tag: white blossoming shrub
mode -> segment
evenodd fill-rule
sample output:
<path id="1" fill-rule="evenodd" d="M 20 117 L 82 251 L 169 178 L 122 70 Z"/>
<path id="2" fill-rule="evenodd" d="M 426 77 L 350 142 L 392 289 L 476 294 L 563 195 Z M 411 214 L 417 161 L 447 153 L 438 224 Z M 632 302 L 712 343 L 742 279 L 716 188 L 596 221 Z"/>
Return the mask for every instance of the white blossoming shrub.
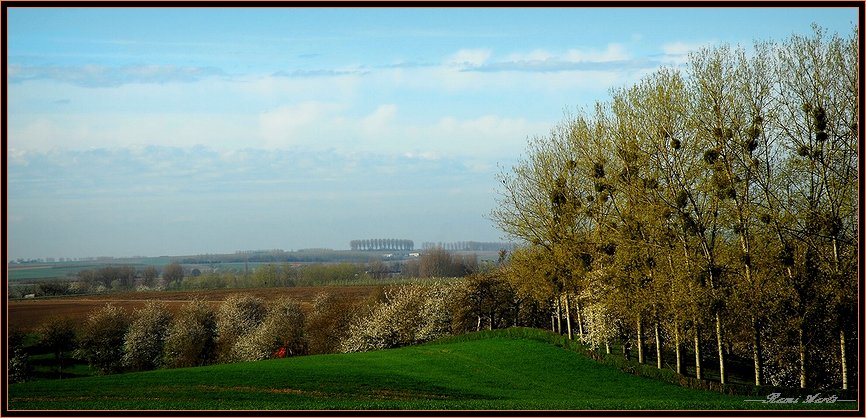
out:
<path id="1" fill-rule="evenodd" d="M 438 283 L 428 286 L 424 295 L 425 299 L 420 309 L 420 324 L 416 336 L 416 343 L 431 341 L 449 335 L 453 333 L 454 313 L 459 303 L 463 300 L 462 296 L 466 291 L 465 280 L 454 283 Z"/>
<path id="2" fill-rule="evenodd" d="M 124 339 L 129 323 L 128 314 L 121 308 L 109 304 L 104 307 L 93 311 L 89 316 L 78 336 L 79 347 L 76 351 L 76 357 L 87 361 L 89 365 L 101 374 L 108 374 L 120 372 L 123 368 Z"/>
<path id="3" fill-rule="evenodd" d="M 617 337 L 618 323 L 620 321 L 610 310 L 606 304 L 595 295 L 598 291 L 591 288 L 584 291 L 582 296 L 585 301 L 582 312 L 582 316 L 585 334 L 581 337 L 583 342 L 595 348 L 603 345 L 607 342 L 613 341 Z"/>
<path id="4" fill-rule="evenodd" d="M 10 356 L 8 362 L 8 375 L 9 383 L 15 383 L 27 380 L 32 372 L 32 367 L 29 354 L 24 347 L 24 340 L 27 335 L 23 332 L 14 330 L 9 333 L 9 350 Z"/>
<path id="5" fill-rule="evenodd" d="M 265 318 L 253 331 L 236 340 L 232 348 L 237 360 L 244 361 L 253 361 L 271 358 L 280 358 L 305 354 L 307 350 L 307 343 L 304 330 L 305 316 L 300 304 L 296 301 L 288 298 L 282 298 L 269 304 Z"/>
<path id="6" fill-rule="evenodd" d="M 385 300 L 370 307 L 369 313 L 360 315 L 350 326 L 348 338 L 342 342 L 342 352 L 368 351 L 405 345 L 410 336 L 406 335 L 408 330 L 413 327 L 407 323 L 412 322 L 416 316 L 411 314 L 420 302 L 420 296 L 417 287 L 406 286 L 392 288 L 385 291 Z M 403 311 L 410 315 L 402 315 Z"/>
<path id="7" fill-rule="evenodd" d="M 424 342 L 450 334 L 453 308 L 452 302 L 459 299 L 452 294 L 459 288 L 446 284 L 436 283 L 428 285 L 406 285 L 388 289 L 384 301 L 373 305 L 368 313 L 359 317 L 350 325 L 348 337 L 343 341 L 342 352 L 367 351 L 404 346 Z"/>
<path id="8" fill-rule="evenodd" d="M 132 321 L 124 337 L 124 351 L 123 362 L 125 367 L 132 370 L 148 370 L 157 368 L 161 365 L 162 355 L 164 344 L 172 319 L 171 315 L 163 304 L 153 301 L 148 301 L 144 308 L 135 311 Z"/>
<path id="9" fill-rule="evenodd" d="M 218 356 L 221 361 L 226 362 L 236 361 L 243 358 L 233 350 L 236 342 L 243 339 L 253 332 L 262 322 L 266 315 L 266 307 L 262 299 L 247 295 L 233 295 L 222 302 L 216 315 L 217 346 Z"/>
<path id="10" fill-rule="evenodd" d="M 585 334 L 582 336 L 583 342 L 589 344 L 595 349 L 607 342 L 613 341 L 617 336 L 617 323 L 619 320 L 608 312 L 607 308 L 602 303 L 592 303 L 586 305 L 583 310 L 584 330 Z"/>
<path id="11" fill-rule="evenodd" d="M 214 351 L 216 335 L 216 313 L 206 301 L 196 299 L 186 304 L 173 320 L 166 337 L 164 348 L 164 355 L 163 360 L 165 365 L 171 367 L 189 367 L 205 365 L 211 363 L 214 359 Z"/>

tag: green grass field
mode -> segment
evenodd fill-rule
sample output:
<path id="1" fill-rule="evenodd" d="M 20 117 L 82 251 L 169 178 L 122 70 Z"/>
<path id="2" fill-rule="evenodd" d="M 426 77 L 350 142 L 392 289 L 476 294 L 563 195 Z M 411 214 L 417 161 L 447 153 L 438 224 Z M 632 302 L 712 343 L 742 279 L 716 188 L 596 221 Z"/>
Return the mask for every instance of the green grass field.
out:
<path id="1" fill-rule="evenodd" d="M 432 344 L 376 352 L 300 357 L 287 359 L 81 378 L 58 381 L 37 381 L 11 385 L 9 391 L 9 408 L 18 410 L 125 409 L 166 410 L 191 409 L 257 410 L 278 409 L 408 409 L 412 410 L 471 409 L 511 410 L 516 409 L 591 410 L 644 409 L 803 409 L 817 407 L 833 409 L 856 408 L 855 403 L 772 405 L 743 401 L 747 398 L 689 389 L 631 375 L 545 341 L 544 331 L 521 330 L 486 333 L 465 338 L 456 337 Z"/>
<path id="2" fill-rule="evenodd" d="M 73 276 L 82 270 L 90 268 L 97 268 L 101 266 L 94 264 L 74 264 L 56 263 L 56 265 L 47 264 L 20 266 L 13 266 L 8 269 L 8 280 L 11 282 L 33 280 L 40 280 L 63 279 Z"/>
<path id="3" fill-rule="evenodd" d="M 90 269 L 97 269 L 111 265 L 117 266 L 126 265 L 141 269 L 147 266 L 153 266 L 160 267 L 170 263 L 169 257 L 143 257 L 141 258 L 84 261 L 70 261 L 46 263 L 18 264 L 9 264 L 7 272 L 9 282 L 42 280 L 65 279 L 73 277 L 83 270 Z"/>

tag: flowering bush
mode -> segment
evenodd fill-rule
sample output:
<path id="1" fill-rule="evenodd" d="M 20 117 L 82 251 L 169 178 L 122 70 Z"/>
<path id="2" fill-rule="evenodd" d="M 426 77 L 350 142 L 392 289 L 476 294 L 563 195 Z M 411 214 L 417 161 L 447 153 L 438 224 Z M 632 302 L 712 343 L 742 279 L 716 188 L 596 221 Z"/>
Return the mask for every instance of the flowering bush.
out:
<path id="1" fill-rule="evenodd" d="M 265 304 L 262 299 L 246 295 L 239 296 L 235 295 L 228 298 L 221 304 L 216 317 L 218 355 L 221 361 L 228 362 L 238 360 L 239 355 L 234 348 L 237 341 L 244 338 L 254 331 L 262 322 L 266 314 Z"/>
<path id="2" fill-rule="evenodd" d="M 25 333 L 13 330 L 9 334 L 9 352 L 8 373 L 9 383 L 15 383 L 23 381 L 29 378 L 32 370 L 29 355 L 24 347 L 24 343 Z"/>
<path id="3" fill-rule="evenodd" d="M 305 315 L 298 302 L 284 297 L 269 304 L 266 317 L 263 322 L 250 333 L 234 342 L 233 351 L 238 361 L 252 361 L 266 359 L 272 357 L 280 358 L 304 354 L 306 353 L 307 343 L 304 333 Z"/>
<path id="4" fill-rule="evenodd" d="M 162 355 L 164 344 L 171 322 L 171 315 L 163 304 L 152 301 L 148 301 L 144 308 L 135 311 L 133 320 L 124 338 L 124 351 L 123 362 L 126 367 L 133 370 L 149 370 L 159 367 L 162 362 Z"/>
<path id="5" fill-rule="evenodd" d="M 437 339 L 452 333 L 454 318 L 454 313 L 458 304 L 463 300 L 462 296 L 465 292 L 465 280 L 460 282 L 447 284 L 437 283 L 426 287 L 423 292 L 423 300 L 419 313 L 419 325 L 415 337 L 416 342 L 424 342 Z"/>
<path id="6" fill-rule="evenodd" d="M 406 285 L 388 289 L 385 294 L 385 300 L 373 305 L 367 313 L 360 316 L 350 325 L 348 338 L 344 340 L 341 346 L 343 352 L 365 351 L 397 347 L 424 342 L 449 334 L 451 329 L 453 307 L 450 303 L 460 298 L 454 297 L 457 287 L 451 284 L 436 283 L 428 285 Z"/>
<path id="7" fill-rule="evenodd" d="M 189 367 L 209 364 L 214 358 L 214 353 L 216 333 L 216 314 L 206 301 L 197 299 L 188 303 L 174 319 L 167 333 L 164 348 L 164 364 L 170 367 Z"/>
<path id="8" fill-rule="evenodd" d="M 127 313 L 122 309 L 109 304 L 104 307 L 91 313 L 79 336 L 79 346 L 76 352 L 76 357 L 85 360 L 101 374 L 107 374 L 119 372 L 123 369 L 124 345 L 124 339 L 129 322 Z"/>
<path id="9" fill-rule="evenodd" d="M 582 297 L 585 302 L 582 312 L 582 317 L 584 325 L 584 335 L 581 336 L 582 341 L 596 348 L 617 338 L 621 321 L 598 296 L 599 290 L 593 288 L 589 288 L 582 293 Z"/>

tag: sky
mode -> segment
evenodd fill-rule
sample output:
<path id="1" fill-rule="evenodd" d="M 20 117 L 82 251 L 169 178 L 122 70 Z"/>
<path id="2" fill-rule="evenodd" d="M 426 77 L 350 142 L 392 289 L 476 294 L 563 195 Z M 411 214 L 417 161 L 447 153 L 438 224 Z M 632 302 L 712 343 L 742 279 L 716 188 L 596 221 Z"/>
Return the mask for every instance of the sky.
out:
<path id="1" fill-rule="evenodd" d="M 9 8 L 7 12 L 6 129 L 7 256 L 11 259 L 187 255 L 260 249 L 347 248 L 352 239 L 395 238 L 437 242 L 507 240 L 488 217 L 497 202 L 497 176 L 521 159 L 528 138 L 545 135 L 568 112 L 605 100 L 612 88 L 625 87 L 663 66 L 683 65 L 688 53 L 708 45 L 750 46 L 755 40 L 782 40 L 792 34 L 809 34 L 813 23 L 848 37 L 857 21 L 856 8 L 491 8 L 487 9 L 391 8 Z"/>

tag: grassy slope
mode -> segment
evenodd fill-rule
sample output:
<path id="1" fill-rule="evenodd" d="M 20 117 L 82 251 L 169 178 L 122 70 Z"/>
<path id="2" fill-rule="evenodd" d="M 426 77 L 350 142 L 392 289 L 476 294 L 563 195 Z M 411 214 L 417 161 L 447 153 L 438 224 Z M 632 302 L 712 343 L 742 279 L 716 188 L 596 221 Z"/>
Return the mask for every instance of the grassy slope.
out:
<path id="1" fill-rule="evenodd" d="M 630 375 L 532 337 L 533 331 L 523 331 L 528 338 L 514 338 L 515 333 L 490 333 L 483 337 L 455 338 L 434 344 L 368 353 L 317 356 L 186 369 L 163 370 L 112 376 L 23 383 L 10 386 L 10 409 L 491 409 L 735 409 L 768 407 L 764 404 L 743 402 L 745 398 L 687 389 Z M 823 406 L 837 408 L 854 407 L 853 403 Z M 799 404 L 793 407 L 804 408 L 810 405 Z M 788 406 L 769 406 L 775 408 L 792 408 Z"/>

